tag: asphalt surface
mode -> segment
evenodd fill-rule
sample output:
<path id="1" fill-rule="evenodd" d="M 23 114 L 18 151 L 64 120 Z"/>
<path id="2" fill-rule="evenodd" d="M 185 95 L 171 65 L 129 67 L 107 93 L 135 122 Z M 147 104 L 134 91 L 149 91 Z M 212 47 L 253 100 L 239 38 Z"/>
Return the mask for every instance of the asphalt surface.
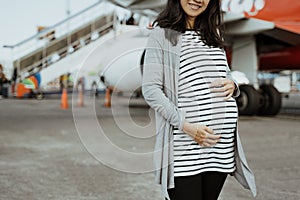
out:
<path id="1" fill-rule="evenodd" d="M 148 115 L 149 108 L 145 104 L 142 99 L 131 99 L 129 108 L 125 99 L 120 98 L 113 106 L 113 110 L 102 106 L 104 102 L 103 96 L 96 99 L 85 96 L 85 107 L 72 109 L 70 99 L 68 111 L 60 109 L 60 99 L 37 100 L 31 99 L 0 99 L 0 199 L 7 200 L 21 199 L 25 200 L 46 199 L 68 200 L 163 200 L 159 187 L 154 184 L 154 177 L 152 172 L 144 172 L 138 171 L 149 163 L 135 161 L 128 164 L 118 153 L 106 146 L 106 140 L 94 134 L 98 131 L 94 123 L 96 121 L 108 140 L 116 146 L 125 151 L 139 153 L 152 151 L 154 142 L 153 136 L 154 126 L 151 120 L 153 116 L 153 111 Z M 257 200 L 275 200 L 279 199 L 296 200 L 300 199 L 300 115 L 284 112 L 276 117 L 239 117 L 239 129 L 242 140 L 249 164 L 255 173 L 258 190 Z M 249 191 L 242 188 L 233 177 L 228 177 L 219 200 L 246 200 L 253 199 Z M 139 135 L 132 135 L 132 122 L 143 128 Z M 132 173 L 135 169 L 137 173 Z"/>

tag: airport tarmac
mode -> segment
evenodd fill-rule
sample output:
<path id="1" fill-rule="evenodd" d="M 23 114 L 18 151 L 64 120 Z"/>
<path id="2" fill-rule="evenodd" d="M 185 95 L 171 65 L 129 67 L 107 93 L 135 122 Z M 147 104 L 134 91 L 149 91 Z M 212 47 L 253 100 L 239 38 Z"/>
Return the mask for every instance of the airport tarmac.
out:
<path id="1" fill-rule="evenodd" d="M 144 173 L 140 170 L 145 163 L 137 162 L 126 164 L 126 159 L 119 158 L 119 153 L 107 148 L 106 139 L 125 152 L 133 152 L 137 153 L 152 152 L 154 141 L 153 137 L 154 126 L 152 122 L 153 114 L 146 105 L 142 99 L 130 99 L 128 107 L 126 98 L 118 97 L 113 105 L 113 109 L 103 107 L 104 98 L 102 94 L 96 99 L 85 95 L 85 107 L 71 109 L 71 98 L 69 102 L 70 109 L 66 110 L 60 109 L 60 99 L 46 99 L 42 100 L 26 99 L 0 99 L 0 200 L 33 200 L 37 199 L 48 200 L 163 200 L 159 187 L 154 184 L 154 177 L 152 172 Z M 249 117 L 242 116 L 239 120 L 239 130 L 247 157 L 248 162 L 255 174 L 258 188 L 257 200 L 277 200 L 281 199 L 294 200 L 300 199 L 300 115 L 296 114 L 289 115 L 285 112 L 275 117 L 261 117 L 257 116 Z M 219 200 L 248 200 L 253 199 L 249 191 L 242 188 L 233 177 L 228 177 Z M 100 128 L 107 137 L 102 140 L 96 133 Z M 144 130 L 139 135 L 133 131 L 138 127 Z M 135 170 L 139 173 L 127 173 Z M 99 126 L 94 126 L 95 120 Z M 137 127 L 132 127 L 136 123 Z"/>

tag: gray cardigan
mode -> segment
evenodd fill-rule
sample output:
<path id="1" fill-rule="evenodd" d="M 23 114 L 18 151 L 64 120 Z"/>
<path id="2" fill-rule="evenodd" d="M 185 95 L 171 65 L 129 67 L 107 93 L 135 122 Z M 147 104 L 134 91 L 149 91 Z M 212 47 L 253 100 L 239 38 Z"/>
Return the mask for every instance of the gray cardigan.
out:
<path id="1" fill-rule="evenodd" d="M 173 137 L 173 127 L 176 127 L 180 130 L 182 130 L 185 117 L 185 112 L 177 108 L 179 70 L 180 60 L 181 38 L 180 36 L 177 43 L 174 47 L 165 37 L 164 29 L 157 27 L 151 31 L 146 50 L 145 61 L 143 72 L 142 91 L 146 102 L 155 110 L 156 126 L 156 141 L 154 151 L 155 182 L 161 184 L 161 188 L 164 196 L 169 199 L 167 189 L 175 187 L 174 182 L 174 172 Z M 234 137 L 236 137 L 235 154 L 236 169 L 233 175 L 243 187 L 251 190 L 254 197 L 255 197 L 257 193 L 254 176 L 247 163 L 240 139 L 238 132 L 237 130 Z M 228 69 L 227 78 L 231 79 L 229 68 Z M 173 34 L 169 29 L 169 33 Z"/>

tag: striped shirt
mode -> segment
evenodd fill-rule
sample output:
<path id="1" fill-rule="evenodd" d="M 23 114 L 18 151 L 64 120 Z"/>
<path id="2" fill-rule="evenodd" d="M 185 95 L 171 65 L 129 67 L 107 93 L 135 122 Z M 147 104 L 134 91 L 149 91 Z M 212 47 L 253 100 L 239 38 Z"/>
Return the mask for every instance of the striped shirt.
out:
<path id="1" fill-rule="evenodd" d="M 214 147 L 202 147 L 197 143 L 187 134 L 175 128 L 174 129 L 174 168 L 175 176 L 189 176 L 208 171 L 215 171 L 229 173 L 235 171 L 234 152 L 234 133 L 238 116 L 236 103 L 234 99 L 225 100 L 216 93 L 210 92 L 210 84 L 215 80 L 221 78 L 226 78 L 226 73 L 227 63 L 224 51 L 219 48 L 210 47 L 204 44 L 199 36 L 193 31 L 186 31 L 182 36 L 182 42 L 180 60 L 179 80 L 178 91 L 178 107 L 186 112 L 186 120 L 191 123 L 198 123 L 210 127 L 217 134 L 221 134 L 221 140 Z"/>

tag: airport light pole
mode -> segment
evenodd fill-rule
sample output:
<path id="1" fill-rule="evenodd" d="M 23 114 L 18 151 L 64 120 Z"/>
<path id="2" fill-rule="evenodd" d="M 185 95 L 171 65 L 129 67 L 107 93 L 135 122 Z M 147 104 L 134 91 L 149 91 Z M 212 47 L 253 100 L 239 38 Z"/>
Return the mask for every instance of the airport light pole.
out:
<path id="1" fill-rule="evenodd" d="M 69 17 L 71 13 L 70 8 L 70 0 L 66 0 L 66 13 L 67 17 Z"/>

